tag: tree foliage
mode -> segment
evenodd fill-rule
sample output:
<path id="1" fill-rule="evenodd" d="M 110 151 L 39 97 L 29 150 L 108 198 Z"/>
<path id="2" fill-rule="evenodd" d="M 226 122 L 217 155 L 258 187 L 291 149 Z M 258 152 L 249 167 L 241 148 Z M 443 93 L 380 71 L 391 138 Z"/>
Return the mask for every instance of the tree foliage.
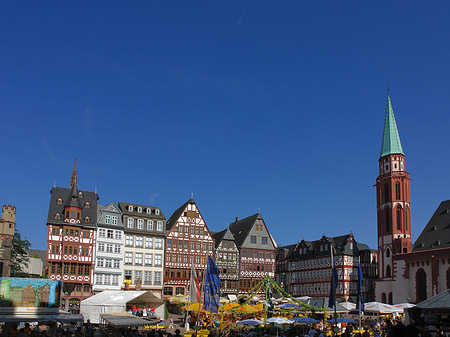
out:
<path id="1" fill-rule="evenodd" d="M 16 226 L 13 239 L 11 251 L 11 277 L 26 277 L 30 276 L 23 269 L 28 266 L 29 260 L 27 253 L 28 249 L 30 248 L 31 244 L 26 238 L 22 238 L 21 233 L 17 230 L 17 226 Z"/>

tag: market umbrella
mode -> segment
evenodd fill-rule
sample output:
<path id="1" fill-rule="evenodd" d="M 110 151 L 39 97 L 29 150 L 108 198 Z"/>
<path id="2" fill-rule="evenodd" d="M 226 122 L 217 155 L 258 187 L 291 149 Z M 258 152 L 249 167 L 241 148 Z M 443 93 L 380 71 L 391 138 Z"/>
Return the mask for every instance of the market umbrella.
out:
<path id="1" fill-rule="evenodd" d="M 377 302 L 368 302 L 370 303 L 366 303 L 365 306 L 364 312 L 381 313 L 392 313 L 398 311 L 396 310 L 398 309 L 393 306 L 388 304 Z"/>
<path id="2" fill-rule="evenodd" d="M 242 324 L 254 326 L 260 325 L 265 323 L 261 321 L 256 319 L 247 319 L 245 320 L 244 320 L 236 322 L 236 324 Z"/>
<path id="3" fill-rule="evenodd" d="M 326 322 L 333 323 L 349 323 L 356 324 L 357 322 L 351 319 L 347 318 L 339 318 L 335 319 L 331 319 Z"/>
<path id="4" fill-rule="evenodd" d="M 288 309 L 302 309 L 303 307 L 297 304 L 289 303 L 285 304 L 284 304 L 277 306 L 277 308 Z"/>
<path id="5" fill-rule="evenodd" d="M 238 313 L 254 313 L 259 311 L 258 309 L 254 308 L 254 307 L 247 304 L 245 304 L 236 309 L 234 310 L 233 308 L 233 312 Z"/>
<path id="6" fill-rule="evenodd" d="M 259 311 L 265 310 L 264 309 L 264 303 L 260 303 L 256 305 L 251 306 L 254 308 L 258 310 Z"/>
<path id="7" fill-rule="evenodd" d="M 267 318 L 267 323 L 285 324 L 290 324 L 295 323 L 291 320 L 287 319 L 283 317 L 273 317 L 268 319 Z"/>
<path id="8" fill-rule="evenodd" d="M 182 307 L 183 310 L 192 311 L 198 311 L 199 309 L 199 303 L 191 303 L 189 306 L 189 307 L 186 305 Z M 203 309 L 201 309 L 201 312 L 207 312 Z"/>
<path id="9" fill-rule="evenodd" d="M 319 322 L 319 321 L 309 317 L 304 317 L 300 316 L 292 319 L 293 322 L 303 324 L 315 324 Z"/>

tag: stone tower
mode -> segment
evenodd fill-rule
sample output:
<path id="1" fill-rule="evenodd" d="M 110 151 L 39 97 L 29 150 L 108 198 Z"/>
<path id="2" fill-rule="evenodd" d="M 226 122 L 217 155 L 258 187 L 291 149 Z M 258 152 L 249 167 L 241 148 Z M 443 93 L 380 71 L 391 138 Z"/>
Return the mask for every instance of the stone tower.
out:
<path id="1" fill-rule="evenodd" d="M 0 220 L 0 277 L 10 277 L 10 257 L 12 244 L 14 233 L 16 217 L 16 207 L 9 205 L 2 205 L 2 217 Z"/>
<path id="2" fill-rule="evenodd" d="M 377 208 L 378 238 L 379 270 L 379 275 L 380 279 L 385 280 L 392 279 L 393 273 L 392 255 L 406 253 L 410 252 L 411 248 L 410 186 L 410 180 L 409 175 L 405 170 L 405 159 L 389 94 L 388 93 L 381 152 L 379 160 L 379 175 L 376 180 Z"/>

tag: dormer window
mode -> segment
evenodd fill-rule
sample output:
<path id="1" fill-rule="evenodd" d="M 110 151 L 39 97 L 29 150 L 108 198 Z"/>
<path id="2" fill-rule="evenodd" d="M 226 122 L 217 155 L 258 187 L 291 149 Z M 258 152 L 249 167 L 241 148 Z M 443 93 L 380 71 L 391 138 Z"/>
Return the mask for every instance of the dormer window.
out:
<path id="1" fill-rule="evenodd" d="M 90 217 L 88 216 L 86 216 L 84 220 L 86 222 L 90 222 Z"/>
<path id="2" fill-rule="evenodd" d="M 62 198 L 58 198 L 57 200 L 57 204 L 62 204 L 63 202 Z"/>
<path id="3" fill-rule="evenodd" d="M 55 219 L 60 219 L 61 217 L 62 216 L 58 213 L 55 214 Z"/>
<path id="4" fill-rule="evenodd" d="M 83 193 L 80 191 L 78 194 L 79 198 L 83 198 Z"/>
<path id="5" fill-rule="evenodd" d="M 147 208 L 146 211 L 147 214 L 151 214 L 151 208 Z"/>
<path id="6" fill-rule="evenodd" d="M 84 206 L 86 207 L 84 208 L 90 208 L 91 204 L 88 202 L 86 202 Z"/>
<path id="7" fill-rule="evenodd" d="M 133 212 L 133 206 L 129 205 L 128 207 L 128 211 L 131 212 Z"/>
<path id="8" fill-rule="evenodd" d="M 137 208 L 138 213 L 142 213 L 142 208 L 140 207 Z"/>
<path id="9" fill-rule="evenodd" d="M 160 214 L 160 210 L 159 209 L 155 209 L 155 214 L 158 215 Z"/>

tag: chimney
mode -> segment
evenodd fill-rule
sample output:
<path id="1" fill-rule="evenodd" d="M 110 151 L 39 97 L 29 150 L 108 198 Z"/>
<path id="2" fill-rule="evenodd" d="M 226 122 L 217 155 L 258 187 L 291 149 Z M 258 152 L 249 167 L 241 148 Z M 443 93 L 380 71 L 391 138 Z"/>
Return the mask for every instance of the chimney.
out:
<path id="1" fill-rule="evenodd" d="M 241 221 L 240 220 L 240 219 L 237 215 L 235 222 Z"/>

